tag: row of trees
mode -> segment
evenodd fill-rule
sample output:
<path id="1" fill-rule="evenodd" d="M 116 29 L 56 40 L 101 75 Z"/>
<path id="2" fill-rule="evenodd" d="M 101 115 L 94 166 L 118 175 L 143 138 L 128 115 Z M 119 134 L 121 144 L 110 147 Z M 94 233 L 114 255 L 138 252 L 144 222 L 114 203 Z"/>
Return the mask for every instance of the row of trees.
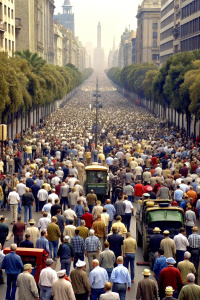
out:
<path id="1" fill-rule="evenodd" d="M 65 95 L 81 84 L 85 80 L 93 73 L 93 69 L 86 69 L 81 73 L 74 65 L 69 64 L 64 67 L 55 66 L 47 63 L 43 58 L 39 57 L 36 53 L 32 53 L 28 50 L 21 52 L 16 52 L 15 56 L 11 58 L 4 52 L 0 52 L 0 122 L 8 123 L 7 121 L 10 116 L 19 112 L 23 114 L 30 113 L 31 109 L 42 107 L 49 104 L 58 99 L 62 99 Z"/>
<path id="2" fill-rule="evenodd" d="M 107 75 L 113 82 L 129 91 L 137 94 L 140 99 L 145 98 L 152 103 L 151 107 L 153 112 L 155 103 L 161 104 L 165 112 L 167 107 L 175 110 L 179 117 L 177 122 L 179 123 L 180 114 L 186 114 L 188 126 L 187 130 L 189 130 L 191 119 L 191 115 L 194 115 L 195 119 L 195 125 L 200 116 L 200 91 L 199 87 L 200 73 L 200 51 L 199 51 L 187 52 L 181 52 L 168 58 L 168 60 L 164 63 L 160 69 L 156 65 L 147 63 L 130 65 L 123 68 L 122 70 L 118 68 L 112 68 L 107 71 Z"/>

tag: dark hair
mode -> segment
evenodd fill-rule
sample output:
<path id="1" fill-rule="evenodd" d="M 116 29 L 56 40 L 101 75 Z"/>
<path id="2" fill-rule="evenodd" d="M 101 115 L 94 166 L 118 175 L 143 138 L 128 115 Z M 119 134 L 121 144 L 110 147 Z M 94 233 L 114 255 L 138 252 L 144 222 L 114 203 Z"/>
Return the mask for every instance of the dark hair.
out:
<path id="1" fill-rule="evenodd" d="M 73 224 L 74 221 L 73 220 L 69 220 L 69 224 Z"/>
<path id="2" fill-rule="evenodd" d="M 25 237 L 26 239 L 30 237 L 30 234 L 26 234 Z"/>
<path id="3" fill-rule="evenodd" d="M 164 254 L 164 250 L 160 248 L 159 247 L 158 252 L 161 256 L 162 255 Z"/>
<path id="4" fill-rule="evenodd" d="M 104 244 L 105 248 L 108 248 L 109 246 L 110 245 L 108 241 L 105 241 Z"/>
<path id="5" fill-rule="evenodd" d="M 61 209 L 57 209 L 57 210 L 58 215 L 61 211 Z"/>
<path id="6" fill-rule="evenodd" d="M 21 220 L 21 216 L 18 216 L 17 219 L 19 222 Z"/>
<path id="7" fill-rule="evenodd" d="M 79 233 L 79 229 L 76 229 L 75 232 L 76 235 L 80 234 Z"/>
<path id="8" fill-rule="evenodd" d="M 41 236 L 44 236 L 46 234 L 46 230 L 42 230 L 41 232 Z"/>
<path id="9" fill-rule="evenodd" d="M 185 232 L 185 228 L 181 227 L 179 231 L 180 233 Z"/>

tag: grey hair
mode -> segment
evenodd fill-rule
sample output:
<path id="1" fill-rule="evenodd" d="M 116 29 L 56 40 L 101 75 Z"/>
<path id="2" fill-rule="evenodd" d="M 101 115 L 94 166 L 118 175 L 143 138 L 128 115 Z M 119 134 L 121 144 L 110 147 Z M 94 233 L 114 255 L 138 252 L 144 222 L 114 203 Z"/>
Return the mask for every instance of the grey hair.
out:
<path id="1" fill-rule="evenodd" d="M 10 247 L 11 251 L 15 251 L 17 249 L 17 245 L 15 244 L 11 244 L 11 245 Z"/>

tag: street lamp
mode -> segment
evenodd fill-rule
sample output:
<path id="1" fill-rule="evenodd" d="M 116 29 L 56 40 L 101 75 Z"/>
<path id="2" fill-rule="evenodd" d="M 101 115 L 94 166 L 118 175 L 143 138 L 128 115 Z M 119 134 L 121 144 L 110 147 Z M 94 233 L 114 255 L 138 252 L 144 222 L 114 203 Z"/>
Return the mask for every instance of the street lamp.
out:
<path id="1" fill-rule="evenodd" d="M 98 89 L 98 78 L 97 76 L 96 83 L 96 90 L 93 94 L 93 97 L 96 97 L 95 103 L 96 109 L 96 121 L 95 136 L 95 147 L 97 147 L 98 143 L 98 113 L 99 103 L 98 98 L 102 96 L 101 95 Z"/>

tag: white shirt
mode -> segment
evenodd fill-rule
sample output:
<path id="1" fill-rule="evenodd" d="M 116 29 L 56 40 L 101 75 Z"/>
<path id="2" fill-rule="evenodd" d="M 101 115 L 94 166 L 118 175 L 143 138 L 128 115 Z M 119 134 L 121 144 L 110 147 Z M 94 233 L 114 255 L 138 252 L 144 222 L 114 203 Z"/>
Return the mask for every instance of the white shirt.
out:
<path id="1" fill-rule="evenodd" d="M 189 246 L 189 244 L 187 239 L 182 233 L 178 233 L 180 234 L 174 236 L 174 241 L 176 246 L 176 250 L 186 251 L 187 250 L 187 246 Z"/>
<path id="2" fill-rule="evenodd" d="M 56 176 L 52 178 L 51 183 L 51 184 L 55 185 L 55 186 L 59 184 L 60 180 L 61 179 L 57 176 Z"/>
<path id="3" fill-rule="evenodd" d="M 48 198 L 48 194 L 46 190 L 44 189 L 42 189 L 38 191 L 37 197 L 39 200 L 40 201 L 46 201 Z"/>
<path id="4" fill-rule="evenodd" d="M 55 204 L 55 200 L 58 199 L 58 195 L 56 193 L 52 193 L 48 196 L 49 197 L 47 198 L 52 200 L 52 204 L 54 205 Z"/>
<path id="5" fill-rule="evenodd" d="M 73 177 L 69 179 L 68 182 L 69 188 L 75 187 L 74 186 L 74 185 L 77 180 L 77 178 Z"/>
<path id="6" fill-rule="evenodd" d="M 71 208 L 66 210 L 65 210 L 63 214 L 63 215 L 65 218 L 66 219 L 70 220 L 74 220 L 74 218 L 76 215 L 76 214 Z"/>
<path id="7" fill-rule="evenodd" d="M 18 194 L 21 196 L 25 193 L 26 193 L 26 185 L 23 183 L 18 183 L 16 186 Z"/>
<path id="8" fill-rule="evenodd" d="M 131 202 L 129 200 L 125 200 L 124 202 L 126 206 L 125 211 L 125 213 L 132 213 L 133 206 Z"/>
<path id="9" fill-rule="evenodd" d="M 43 268 L 40 274 L 39 283 L 40 287 L 41 286 L 51 287 L 54 281 L 58 280 L 57 274 L 55 270 L 54 270 L 50 267 L 46 267 L 44 270 Z"/>
<path id="10" fill-rule="evenodd" d="M 47 230 L 47 226 L 51 223 L 51 220 L 47 217 L 44 217 L 40 218 L 38 222 L 38 226 L 37 226 L 40 230 L 40 234 L 42 230 Z"/>
<path id="11" fill-rule="evenodd" d="M 44 205 L 42 211 L 43 212 L 49 213 L 48 214 L 48 218 L 51 219 L 51 210 L 52 204 L 50 203 L 48 203 Z"/>
<path id="12" fill-rule="evenodd" d="M 18 193 L 14 191 L 13 191 L 9 193 L 8 198 L 10 204 L 13 205 L 14 204 L 18 204 L 18 201 L 20 201 L 20 198 Z"/>

